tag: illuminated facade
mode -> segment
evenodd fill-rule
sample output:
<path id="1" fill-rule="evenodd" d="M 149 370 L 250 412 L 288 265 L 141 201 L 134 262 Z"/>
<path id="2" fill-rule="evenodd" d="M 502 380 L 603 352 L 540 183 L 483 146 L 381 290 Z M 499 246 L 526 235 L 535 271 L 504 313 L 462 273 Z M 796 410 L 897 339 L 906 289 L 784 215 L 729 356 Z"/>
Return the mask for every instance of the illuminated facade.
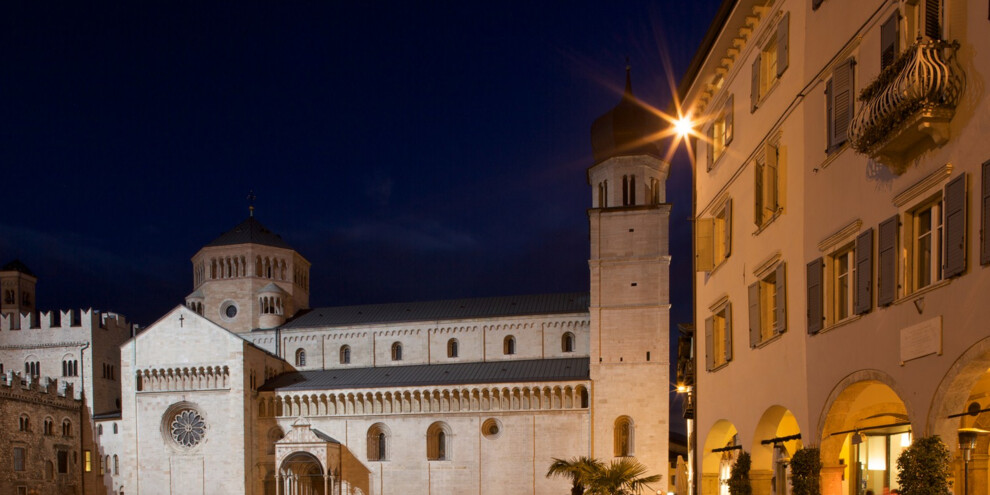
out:
<path id="1" fill-rule="evenodd" d="M 990 102 L 982 82 L 990 76 L 988 4 L 970 0 L 869 1 L 832 0 L 752 2 L 726 0 L 680 89 L 685 106 L 698 120 L 702 138 L 695 141 L 696 224 L 697 476 L 699 494 L 725 493 L 725 468 L 741 449 L 752 454 L 751 479 L 755 495 L 782 494 L 789 490 L 787 460 L 802 445 L 821 448 L 823 493 L 859 495 L 897 490 L 896 457 L 913 436 L 939 434 L 956 457 L 956 487 L 968 479 L 970 492 L 986 493 L 987 436 L 979 437 L 968 477 L 964 477 L 956 430 L 973 426 L 989 429 L 990 341 L 985 330 L 990 310 L 983 302 L 990 288 L 990 236 L 984 234 L 990 215 L 990 145 L 985 136 L 990 120 Z"/>

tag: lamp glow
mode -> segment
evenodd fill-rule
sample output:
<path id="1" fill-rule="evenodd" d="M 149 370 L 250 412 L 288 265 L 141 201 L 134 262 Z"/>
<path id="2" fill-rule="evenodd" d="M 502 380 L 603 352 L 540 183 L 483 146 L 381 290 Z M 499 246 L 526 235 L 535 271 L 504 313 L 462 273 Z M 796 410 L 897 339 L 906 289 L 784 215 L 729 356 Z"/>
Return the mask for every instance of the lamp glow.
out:
<path id="1" fill-rule="evenodd" d="M 675 131 L 679 137 L 683 138 L 689 135 L 693 128 L 693 123 L 689 117 L 685 116 L 678 118 L 674 123 L 674 127 Z"/>

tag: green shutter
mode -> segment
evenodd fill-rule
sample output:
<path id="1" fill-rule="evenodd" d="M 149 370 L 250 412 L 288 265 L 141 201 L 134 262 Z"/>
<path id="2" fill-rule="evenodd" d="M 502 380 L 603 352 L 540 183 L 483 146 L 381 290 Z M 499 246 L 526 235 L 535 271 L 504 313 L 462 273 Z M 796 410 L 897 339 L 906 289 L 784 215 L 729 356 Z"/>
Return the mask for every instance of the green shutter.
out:
<path id="1" fill-rule="evenodd" d="M 777 27 L 777 76 L 778 78 L 785 72 L 788 67 L 789 43 L 789 12 L 786 12 Z"/>
<path id="2" fill-rule="evenodd" d="M 774 334 L 780 334 L 785 332 L 787 328 L 786 293 L 786 280 L 785 263 L 781 262 L 776 268 L 775 279 L 776 323 L 774 329 Z"/>
<path id="3" fill-rule="evenodd" d="M 966 174 L 962 173 L 956 178 L 952 180 L 945 186 L 944 195 L 944 241 L 945 258 L 944 277 L 947 278 L 959 275 L 965 271 L 966 263 Z"/>
<path id="4" fill-rule="evenodd" d="M 809 334 L 815 334 L 822 330 L 824 321 L 822 285 L 823 263 L 823 258 L 818 258 L 807 264 L 807 325 Z"/>
<path id="5" fill-rule="evenodd" d="M 899 220 L 897 214 L 880 224 L 879 229 L 878 254 L 878 284 L 877 306 L 886 306 L 891 305 L 896 297 L 897 271 L 897 258 L 896 254 Z"/>
<path id="6" fill-rule="evenodd" d="M 748 292 L 749 316 L 749 327 L 750 347 L 755 347 L 761 342 L 761 326 L 760 281 L 757 281 L 749 285 Z"/>
<path id="7" fill-rule="evenodd" d="M 872 309 L 872 284 L 873 274 L 872 261 L 873 239 L 873 230 L 872 228 L 857 236 L 855 244 L 855 265 L 856 269 L 855 273 L 854 312 L 859 315 L 867 313 Z"/>

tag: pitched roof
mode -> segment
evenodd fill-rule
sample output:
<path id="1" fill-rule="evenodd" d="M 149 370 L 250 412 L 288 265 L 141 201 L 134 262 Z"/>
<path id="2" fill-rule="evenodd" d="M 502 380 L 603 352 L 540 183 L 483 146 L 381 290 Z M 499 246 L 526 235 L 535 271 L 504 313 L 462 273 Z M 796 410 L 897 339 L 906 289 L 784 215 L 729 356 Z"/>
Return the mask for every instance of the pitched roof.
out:
<path id="1" fill-rule="evenodd" d="M 320 390 L 383 387 L 402 387 L 465 384 L 584 380 L 590 379 L 588 357 L 576 358 L 496 361 L 446 364 L 430 364 L 360 368 L 345 368 L 284 373 L 265 383 L 260 389 L 267 391 Z"/>
<path id="2" fill-rule="evenodd" d="M 18 259 L 16 259 L 9 262 L 2 267 L 0 271 L 16 271 L 22 273 L 26 275 L 35 276 L 31 271 L 23 262 Z"/>
<path id="3" fill-rule="evenodd" d="M 283 325 L 282 329 L 308 328 L 364 324 L 442 320 L 551 314 L 588 313 L 590 298 L 587 292 L 550 294 L 510 296 L 418 302 L 394 303 L 316 308 L 299 313 L 294 319 Z"/>
<path id="4" fill-rule="evenodd" d="M 280 236 L 272 232 L 262 225 L 255 217 L 251 216 L 230 230 L 224 233 L 205 246 L 208 247 L 251 243 L 288 249 L 293 249 Z"/>

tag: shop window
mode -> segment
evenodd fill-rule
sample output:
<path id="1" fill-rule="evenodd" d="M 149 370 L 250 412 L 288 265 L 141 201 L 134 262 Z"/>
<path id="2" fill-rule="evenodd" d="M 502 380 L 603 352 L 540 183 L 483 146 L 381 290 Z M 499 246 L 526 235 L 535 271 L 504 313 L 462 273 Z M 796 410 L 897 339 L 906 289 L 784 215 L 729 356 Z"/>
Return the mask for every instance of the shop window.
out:
<path id="1" fill-rule="evenodd" d="M 731 304 L 727 301 L 717 305 L 713 310 L 712 315 L 705 320 L 706 340 L 706 369 L 710 371 L 720 368 L 732 360 L 732 345 Z"/>
<path id="2" fill-rule="evenodd" d="M 750 346 L 755 347 L 777 336 L 786 331 L 786 306 L 785 263 L 780 263 L 762 275 L 760 279 L 749 286 L 749 316 Z"/>

